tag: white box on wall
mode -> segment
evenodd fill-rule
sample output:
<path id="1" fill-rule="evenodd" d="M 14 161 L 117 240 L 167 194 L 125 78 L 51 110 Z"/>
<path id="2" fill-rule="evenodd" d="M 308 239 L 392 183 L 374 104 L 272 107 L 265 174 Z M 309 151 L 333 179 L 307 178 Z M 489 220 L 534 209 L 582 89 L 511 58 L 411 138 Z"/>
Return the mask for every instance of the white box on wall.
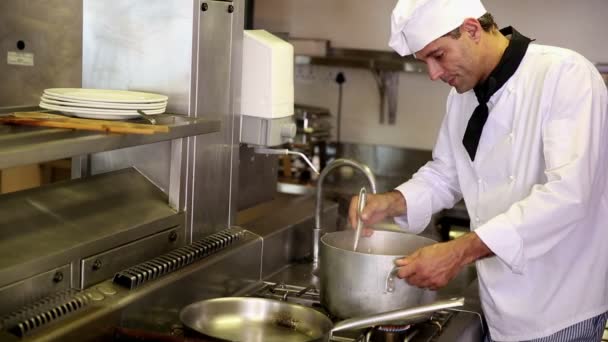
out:
<path id="1" fill-rule="evenodd" d="M 263 30 L 249 30 L 244 32 L 240 114 L 241 114 L 241 126 L 240 139 L 242 143 L 263 146 L 275 146 L 285 143 L 296 135 L 296 127 L 293 121 L 294 107 L 294 53 L 293 46 L 287 42 Z"/>
<path id="2" fill-rule="evenodd" d="M 294 57 L 293 46 L 264 30 L 249 30 L 244 32 L 243 53 L 243 61 L 241 97 L 241 115 L 270 119 L 279 118 L 294 115 Z"/>

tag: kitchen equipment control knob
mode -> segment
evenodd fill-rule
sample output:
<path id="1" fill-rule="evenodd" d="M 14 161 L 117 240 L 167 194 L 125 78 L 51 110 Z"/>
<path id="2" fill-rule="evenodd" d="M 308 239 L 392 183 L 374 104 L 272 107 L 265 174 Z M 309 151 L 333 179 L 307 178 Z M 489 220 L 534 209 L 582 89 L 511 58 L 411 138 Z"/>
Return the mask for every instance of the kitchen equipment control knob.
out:
<path id="1" fill-rule="evenodd" d="M 103 294 L 95 290 L 89 290 L 85 292 L 85 295 L 90 299 L 94 301 L 100 301 L 104 299 L 105 297 Z"/>
<path id="2" fill-rule="evenodd" d="M 58 283 L 62 281 L 64 277 L 63 273 L 59 271 L 55 273 L 52 280 L 53 280 L 54 283 Z"/>
<path id="3" fill-rule="evenodd" d="M 91 267 L 93 271 L 96 271 L 102 268 L 103 265 L 101 260 L 99 259 L 95 259 Z"/>
<path id="4" fill-rule="evenodd" d="M 294 123 L 286 123 L 288 124 L 283 124 L 281 127 L 281 137 L 289 139 L 295 137 L 297 130 L 296 124 Z"/>
<path id="5" fill-rule="evenodd" d="M 97 290 L 103 294 L 109 296 L 116 294 L 117 292 L 113 287 L 104 285 L 101 285 L 97 287 Z"/>

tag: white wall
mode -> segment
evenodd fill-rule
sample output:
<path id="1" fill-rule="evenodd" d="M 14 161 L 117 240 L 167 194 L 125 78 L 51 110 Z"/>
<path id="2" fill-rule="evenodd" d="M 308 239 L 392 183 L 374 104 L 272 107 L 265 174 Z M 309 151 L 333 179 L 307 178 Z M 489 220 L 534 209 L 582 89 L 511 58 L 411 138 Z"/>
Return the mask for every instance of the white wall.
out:
<path id="1" fill-rule="evenodd" d="M 300 77 L 296 82 L 296 102 L 327 107 L 335 114 L 337 110 L 338 86 L 331 78 L 337 71 L 344 71 L 347 81 L 344 85 L 344 95 L 341 136 L 343 141 L 425 149 L 432 149 L 443 116 L 445 99 L 450 87 L 442 83 L 433 83 L 424 74 L 402 73 L 400 77 L 399 102 L 397 118 L 397 125 L 379 125 L 379 99 L 376 83 L 370 71 L 358 69 L 345 69 L 317 67 L 312 69 L 314 77 Z M 389 17 L 396 0 L 256 0 L 256 11 L 255 26 L 273 31 L 287 32 L 294 37 L 324 38 L 331 40 L 332 46 L 349 48 L 389 50 L 386 44 L 389 33 Z M 542 44 L 556 45 L 573 49 L 588 57 L 592 62 L 608 62 L 608 44 L 604 44 L 603 36 L 608 32 L 608 21 L 603 17 L 608 11 L 608 1 L 602 0 L 510 0 L 484 0 L 485 6 L 495 17 L 500 27 L 510 25 Z"/>

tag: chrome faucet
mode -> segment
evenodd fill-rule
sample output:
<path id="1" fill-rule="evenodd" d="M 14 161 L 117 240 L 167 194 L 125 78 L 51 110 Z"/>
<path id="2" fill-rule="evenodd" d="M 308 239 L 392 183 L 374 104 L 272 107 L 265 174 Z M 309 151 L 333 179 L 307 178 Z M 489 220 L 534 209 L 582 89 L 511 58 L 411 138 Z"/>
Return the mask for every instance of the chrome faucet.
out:
<path id="1" fill-rule="evenodd" d="M 316 194 L 315 219 L 315 226 L 313 230 L 313 270 L 316 274 L 318 268 L 319 256 L 319 250 L 321 234 L 321 227 L 322 203 L 323 183 L 327 175 L 334 169 L 344 166 L 349 166 L 362 172 L 368 181 L 371 188 L 371 192 L 375 194 L 377 190 L 375 177 L 368 166 L 350 159 L 336 159 L 328 164 L 322 171 L 317 181 Z"/>

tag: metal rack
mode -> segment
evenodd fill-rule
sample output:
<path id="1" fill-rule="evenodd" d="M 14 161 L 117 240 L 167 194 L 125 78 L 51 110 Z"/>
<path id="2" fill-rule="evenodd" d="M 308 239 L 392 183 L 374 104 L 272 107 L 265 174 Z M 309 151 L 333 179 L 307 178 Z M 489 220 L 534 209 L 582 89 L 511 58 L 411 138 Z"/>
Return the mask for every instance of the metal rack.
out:
<path id="1" fill-rule="evenodd" d="M 393 52 L 376 50 L 348 49 L 338 48 L 329 48 L 326 56 L 317 56 L 297 55 L 295 59 L 296 65 L 317 65 L 338 67 L 357 68 L 391 72 L 416 72 L 414 73 L 426 72 L 426 68 L 424 64 L 411 56 L 402 57 Z"/>
<path id="2" fill-rule="evenodd" d="M 296 55 L 295 60 L 296 66 L 301 65 L 353 68 L 370 70 L 375 79 L 380 99 L 379 112 L 379 122 L 382 124 L 386 123 L 392 125 L 396 123 L 396 117 L 398 101 L 398 95 L 399 73 L 425 73 L 427 69 L 425 64 L 411 56 L 402 57 L 394 52 L 371 50 L 328 48 L 326 56 L 318 56 Z"/>

